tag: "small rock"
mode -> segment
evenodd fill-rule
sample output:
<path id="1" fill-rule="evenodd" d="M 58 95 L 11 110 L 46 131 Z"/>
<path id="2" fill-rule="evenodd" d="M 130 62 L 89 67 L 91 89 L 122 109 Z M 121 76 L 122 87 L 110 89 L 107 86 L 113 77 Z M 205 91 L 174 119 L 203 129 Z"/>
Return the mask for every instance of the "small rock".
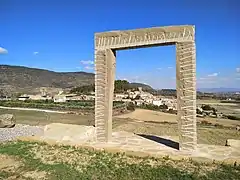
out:
<path id="1" fill-rule="evenodd" d="M 16 122 L 16 120 L 13 114 L 4 114 L 0 115 L 0 128 L 13 128 L 15 126 Z"/>
<path id="2" fill-rule="evenodd" d="M 240 126 L 237 125 L 236 128 L 237 131 L 240 131 Z"/>

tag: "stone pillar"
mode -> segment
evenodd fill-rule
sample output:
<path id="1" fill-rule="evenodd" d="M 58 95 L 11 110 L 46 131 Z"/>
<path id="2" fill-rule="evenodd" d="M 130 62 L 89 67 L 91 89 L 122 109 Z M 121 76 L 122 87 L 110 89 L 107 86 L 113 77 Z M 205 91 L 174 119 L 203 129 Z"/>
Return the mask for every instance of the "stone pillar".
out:
<path id="1" fill-rule="evenodd" d="M 95 78 L 95 123 L 96 129 L 97 141 L 102 142 L 106 142 L 111 141 L 112 131 L 112 119 L 113 97 L 114 86 L 115 74 L 115 54 L 112 50 L 108 49 L 104 50 L 95 50 L 95 73 L 96 71 Z"/>
<path id="2" fill-rule="evenodd" d="M 197 141 L 196 118 L 196 63 L 195 42 L 182 42 L 176 44 L 176 77 L 177 101 L 178 105 L 177 106 L 178 110 L 177 117 L 179 133 L 179 142 L 180 150 L 187 151 L 192 151 L 196 149 L 197 145 Z"/>
<path id="3" fill-rule="evenodd" d="M 114 51 L 110 49 L 106 49 L 107 70 L 107 78 L 106 101 L 107 105 L 106 110 L 106 116 L 107 114 L 106 121 L 106 129 L 105 127 L 106 134 L 106 139 L 108 142 L 111 141 L 112 137 L 112 126 L 113 104 L 114 90 L 115 74 L 116 64 L 116 60 L 115 51 Z"/>

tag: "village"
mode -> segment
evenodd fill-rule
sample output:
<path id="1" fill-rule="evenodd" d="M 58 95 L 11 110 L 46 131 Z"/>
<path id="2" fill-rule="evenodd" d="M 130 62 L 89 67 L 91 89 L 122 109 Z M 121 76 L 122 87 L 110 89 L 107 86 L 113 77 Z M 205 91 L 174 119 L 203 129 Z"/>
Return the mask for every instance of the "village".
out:
<path id="1" fill-rule="evenodd" d="M 142 87 L 139 87 L 138 90 L 127 90 L 126 92 L 120 93 L 115 93 L 114 96 L 114 101 L 129 103 L 133 103 L 135 106 L 150 105 L 161 107 L 159 106 L 165 106 L 166 108 L 164 109 L 168 110 L 170 109 L 176 111 L 177 109 L 177 101 L 175 97 L 156 96 L 148 92 L 142 90 Z M 59 91 L 57 94 L 53 95 L 49 95 L 47 92 L 42 90 L 41 93 L 35 95 L 25 94 L 19 96 L 16 98 L 20 101 L 33 100 L 52 100 L 56 103 L 62 103 L 72 101 L 93 101 L 95 98 L 95 92 L 90 92 L 86 94 L 80 94 L 82 95 L 70 93 L 64 93 L 64 91 Z"/>
<path id="2" fill-rule="evenodd" d="M 132 104 L 134 107 L 139 108 L 154 110 L 160 110 L 164 112 L 173 114 L 177 114 L 177 101 L 176 97 L 172 96 L 166 96 L 154 95 L 147 91 L 143 91 L 142 87 L 138 87 L 137 89 L 130 89 L 124 92 L 120 93 L 114 93 L 114 102 L 121 102 L 127 104 Z M 78 102 L 91 101 L 95 101 L 95 92 L 93 91 L 86 93 L 81 94 L 66 92 L 62 90 L 55 94 L 47 93 L 47 90 L 41 89 L 40 93 L 36 94 L 24 94 L 19 96 L 14 100 L 23 101 L 51 101 L 55 103 Z M 198 117 L 203 118 L 207 116 L 214 118 L 220 118 L 225 117 L 223 113 L 218 111 L 214 108 L 208 105 L 198 104 L 196 111 Z M 12 100 L 14 99 L 8 98 L 9 99 L 3 98 L 0 100 Z"/>

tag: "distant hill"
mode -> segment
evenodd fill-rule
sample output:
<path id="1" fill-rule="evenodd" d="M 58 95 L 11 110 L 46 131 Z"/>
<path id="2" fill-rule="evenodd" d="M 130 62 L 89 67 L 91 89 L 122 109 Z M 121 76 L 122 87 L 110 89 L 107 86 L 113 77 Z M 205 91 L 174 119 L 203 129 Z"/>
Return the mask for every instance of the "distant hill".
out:
<path id="1" fill-rule="evenodd" d="M 150 86 L 145 84 L 139 83 L 130 83 L 130 86 L 133 88 L 143 87 L 141 88 L 145 91 L 152 90 L 154 89 Z"/>
<path id="2" fill-rule="evenodd" d="M 201 88 L 197 89 L 201 92 L 212 93 L 229 93 L 240 92 L 240 88 L 225 88 L 221 87 L 223 88 L 219 87 L 221 88 Z"/>
<path id="3" fill-rule="evenodd" d="M 18 66 L 0 65 L 0 79 L 1 89 L 7 89 L 13 92 L 27 92 L 31 91 L 36 88 L 44 87 L 59 88 L 70 88 L 76 86 L 80 86 L 87 85 L 91 83 L 94 83 L 94 74 L 92 73 L 80 72 L 55 72 L 41 69 L 24 67 L 22 66 Z"/>
<path id="4" fill-rule="evenodd" d="M 21 66 L 0 65 L 0 90 L 2 89 L 9 92 L 16 92 L 33 93 L 33 91 L 39 92 L 39 88 L 44 87 L 55 89 L 59 88 L 64 89 L 72 89 L 70 88 L 94 84 L 94 74 L 85 72 L 56 72 L 42 69 L 32 68 Z M 153 88 L 148 85 L 137 83 L 131 83 L 131 86 L 136 87 L 142 87 L 144 90 Z"/>

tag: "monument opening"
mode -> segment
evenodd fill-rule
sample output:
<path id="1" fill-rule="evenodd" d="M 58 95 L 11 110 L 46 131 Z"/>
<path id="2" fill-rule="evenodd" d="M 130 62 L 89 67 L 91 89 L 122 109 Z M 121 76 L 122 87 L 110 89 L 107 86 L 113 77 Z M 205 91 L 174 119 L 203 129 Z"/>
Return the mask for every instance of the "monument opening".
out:
<path id="1" fill-rule="evenodd" d="M 171 45 L 167 46 L 163 46 L 149 47 L 133 49 L 129 49 L 116 51 L 116 80 L 126 80 L 130 83 L 137 83 L 136 86 L 145 84 L 149 86 L 155 90 L 162 89 L 176 89 L 176 60 L 175 45 Z M 148 90 L 148 88 L 143 87 L 143 90 Z"/>

